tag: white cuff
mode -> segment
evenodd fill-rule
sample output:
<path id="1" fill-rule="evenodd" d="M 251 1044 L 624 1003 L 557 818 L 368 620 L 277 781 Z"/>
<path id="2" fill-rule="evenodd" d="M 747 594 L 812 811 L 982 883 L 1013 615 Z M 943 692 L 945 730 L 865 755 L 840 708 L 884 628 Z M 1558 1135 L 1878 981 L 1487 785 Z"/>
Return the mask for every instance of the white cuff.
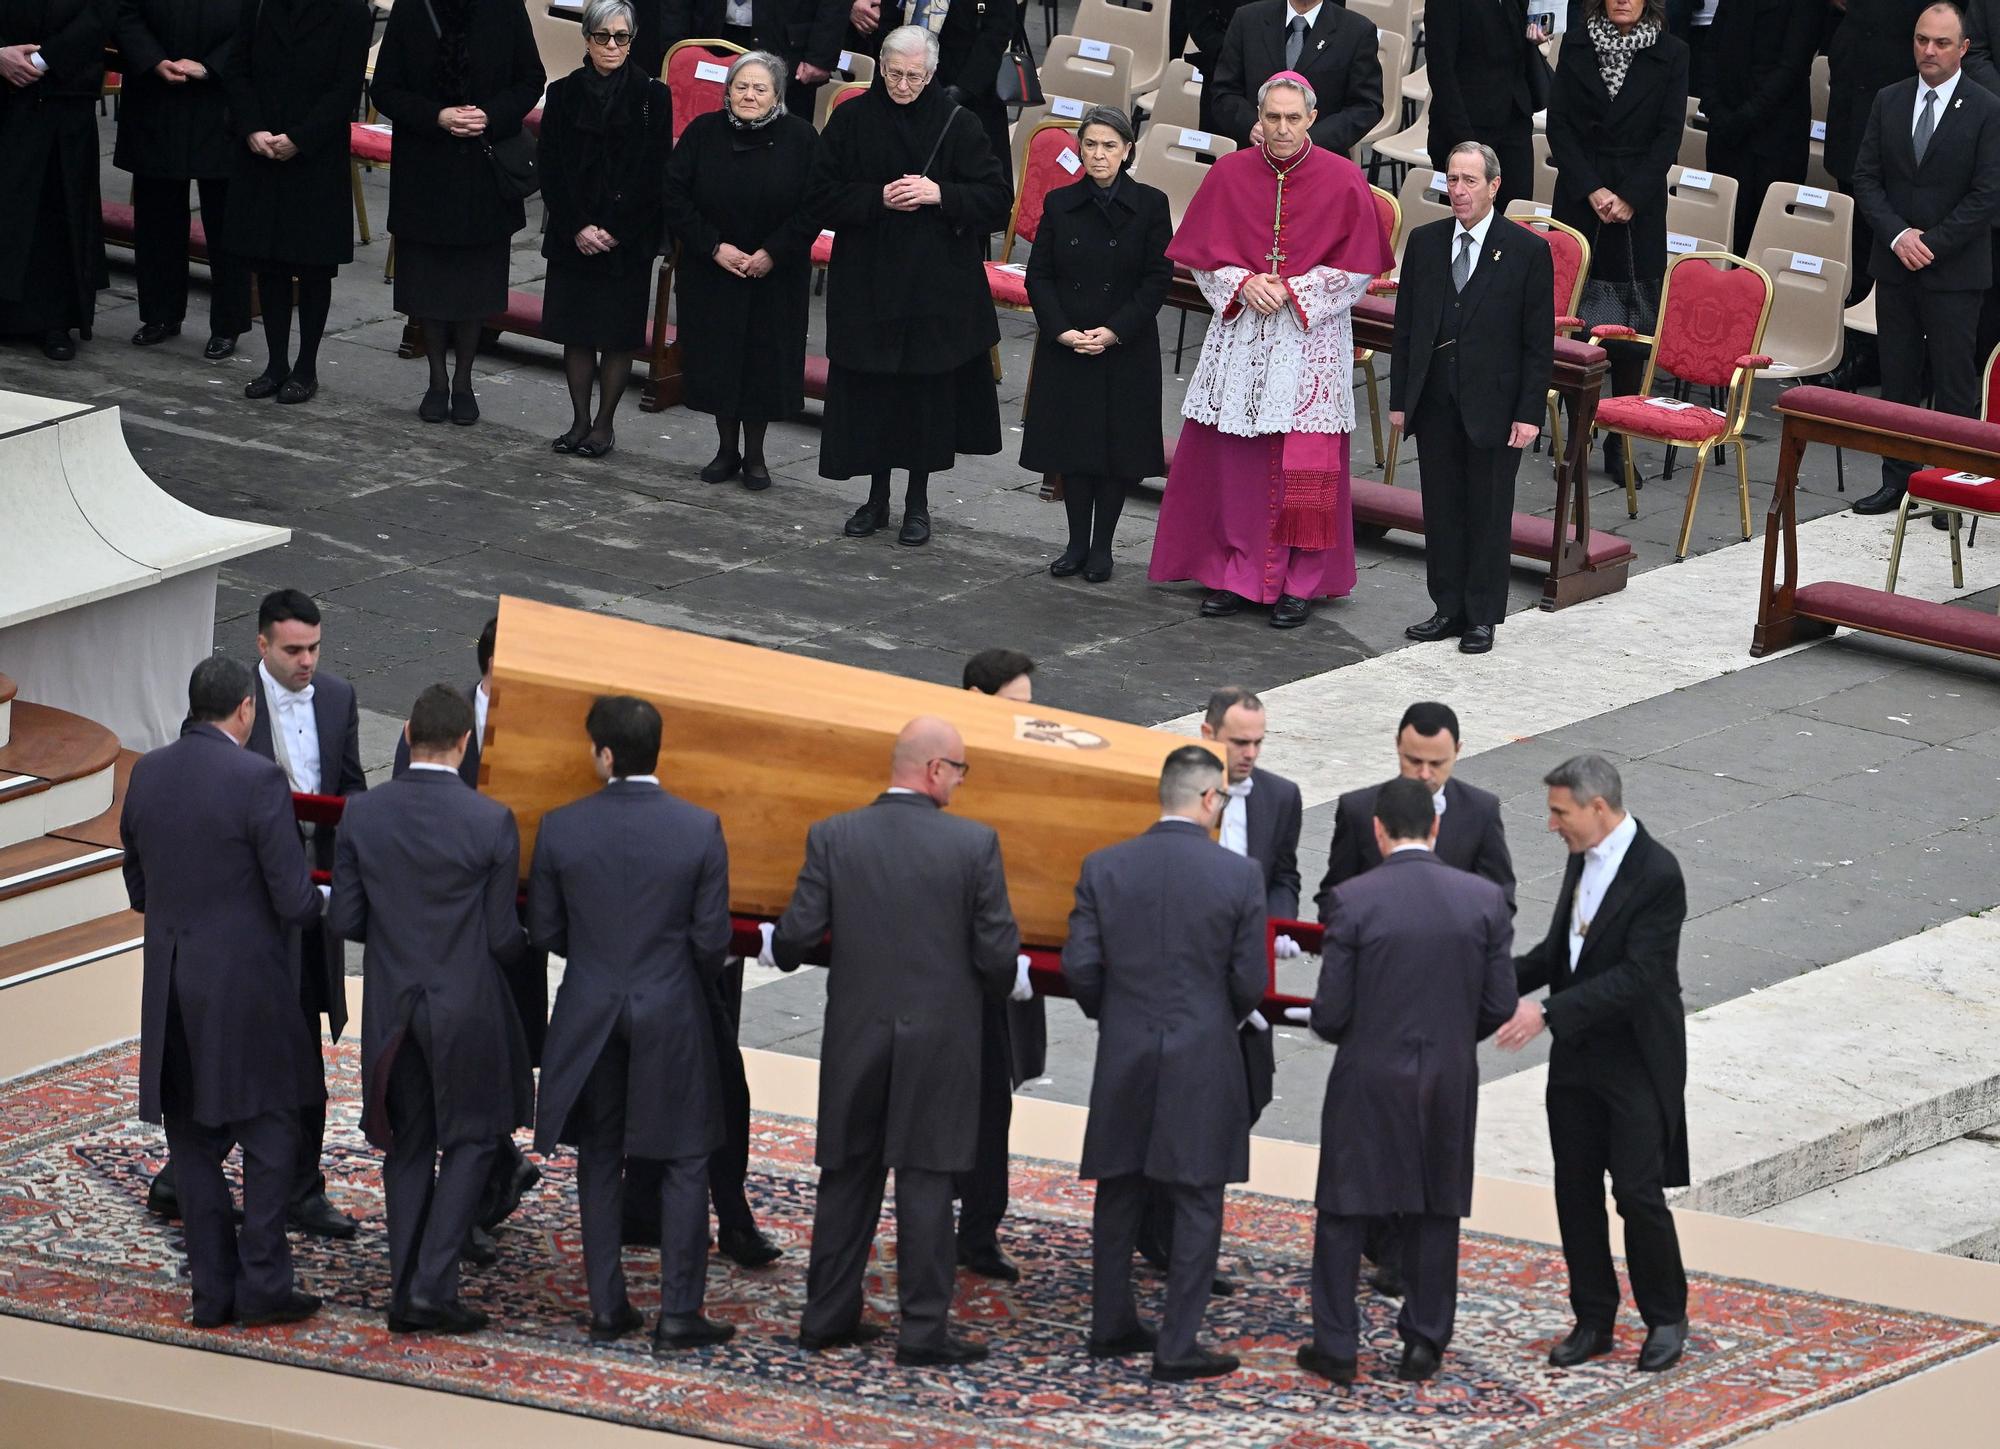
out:
<path id="1" fill-rule="evenodd" d="M 1009 995 L 1010 1002 L 1025 1002 L 1033 999 L 1034 993 L 1030 980 L 1030 957 L 1024 953 L 1017 956 L 1015 981 Z"/>

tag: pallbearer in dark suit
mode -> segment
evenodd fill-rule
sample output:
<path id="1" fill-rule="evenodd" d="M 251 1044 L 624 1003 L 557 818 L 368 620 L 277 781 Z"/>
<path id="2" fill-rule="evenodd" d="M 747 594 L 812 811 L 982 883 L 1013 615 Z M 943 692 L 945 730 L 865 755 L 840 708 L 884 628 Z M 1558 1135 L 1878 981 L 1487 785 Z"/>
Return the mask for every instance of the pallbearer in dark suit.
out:
<path id="1" fill-rule="evenodd" d="M 1222 767 L 1208 750 L 1191 744 L 1169 754 L 1160 777 L 1162 820 L 1140 837 L 1090 854 L 1082 865 L 1062 965 L 1080 1006 L 1100 1027 L 1080 1177 L 1094 1180 L 1092 1357 L 1121 1357 L 1151 1349 L 1155 1380 L 1180 1381 L 1231 1373 L 1239 1359 L 1198 1346 L 1197 1335 L 1217 1264 L 1225 1184 L 1248 1178 L 1250 1106 L 1236 1031 L 1264 997 L 1267 980 L 1263 871 L 1208 838 L 1227 798 Z M 1165 1310 L 1158 1333 L 1140 1323 L 1132 1298 L 1131 1259 L 1148 1193 L 1157 1188 L 1173 1198 L 1174 1226 Z"/>
<path id="2" fill-rule="evenodd" d="M 1365 17 L 1332 0 L 1248 0 L 1229 19 L 1213 69 L 1204 83 L 1204 99 L 1215 128 L 1244 147 L 1262 144 L 1262 127 L 1256 98 L 1262 84 L 1283 70 L 1303 75 L 1316 94 L 1318 118 L 1309 130 L 1312 143 L 1346 157 L 1382 118 L 1384 89 L 1376 27 Z"/>
<path id="3" fill-rule="evenodd" d="M 1661 1372 L 1680 1360 L 1687 1336 L 1687 1287 L 1675 1226 L 1663 1192 L 1690 1181 L 1684 1099 L 1687 1055 L 1677 956 L 1687 897 L 1677 859 L 1624 811 L 1619 772 L 1599 755 L 1575 757 L 1547 775 L 1549 824 L 1571 851 L 1547 938 L 1514 962 L 1521 994 L 1549 987 L 1546 1002 L 1522 1000 L 1515 1017 L 1496 1037 L 1500 1047 L 1517 1050 L 1546 1027 L 1552 1034 L 1547 1093 L 1556 1203 L 1577 1325 L 1550 1353 L 1551 1365 L 1569 1368 L 1612 1350 L 1620 1292 L 1611 1257 L 1603 1201 L 1606 1172 L 1624 1227 L 1627 1265 L 1635 1299 L 1648 1331 L 1635 1368 Z"/>
<path id="4" fill-rule="evenodd" d="M 889 789 L 867 806 L 815 823 L 809 830 L 804 864 L 772 944 L 777 965 L 793 970 L 831 929 L 832 946 L 821 1062 L 815 1159 L 820 1169 L 801 1345 L 815 1351 L 874 1340 L 883 1330 L 862 1318 L 862 1285 L 889 1169 L 895 1170 L 900 1337 L 896 1362 L 908 1366 L 966 1364 L 986 1357 L 986 1345 L 948 1334 L 954 1253 L 952 1177 L 973 1167 L 978 1126 L 983 1001 L 1003 999 L 1017 978 L 1019 935 L 1009 904 L 998 838 L 991 827 L 943 811 L 968 769 L 960 732 L 942 718 L 918 717 L 905 726 L 894 745 Z"/>
<path id="5" fill-rule="evenodd" d="M 1372 827 L 1385 864 L 1338 887 L 1333 894 L 1311 1024 L 1314 1033 L 1338 1046 L 1323 1105 L 1313 1284 L 1313 1340 L 1298 1351 L 1299 1366 L 1339 1383 L 1353 1382 L 1358 1345 L 1355 1279 L 1369 1225 L 1391 1214 L 1401 1222 L 1401 1266 L 1407 1289 L 1397 1326 L 1405 1345 L 1397 1378 L 1417 1382 L 1433 1376 L 1451 1339 L 1455 1318 L 1460 1220 L 1470 1213 L 1479 1079 L 1476 1044 L 1512 1018 L 1517 1001 L 1511 958 L 1513 931 L 1508 899 L 1495 884 L 1444 864 L 1431 850 L 1441 824 L 1422 783 L 1398 778 L 1377 791 Z"/>
<path id="6" fill-rule="evenodd" d="M 382 1170 L 393 1286 L 387 1321 L 390 1332 L 477 1332 L 489 1319 L 459 1298 L 459 1258 L 474 1221 L 499 1137 L 532 1119 L 533 1084 L 526 1043 L 503 976 L 527 948 L 515 903 L 519 871 L 519 838 L 511 810 L 467 787 L 457 774 L 473 725 L 473 708 L 458 690 L 439 683 L 419 695 L 406 728 L 412 756 L 409 772 L 349 804 L 338 840 L 329 925 L 342 938 L 364 943 L 363 1126 L 369 1141 L 388 1155 Z"/>
<path id="7" fill-rule="evenodd" d="M 1523 450 L 1538 437 L 1553 365 L 1552 262 L 1546 242 L 1493 209 L 1502 184 L 1499 158 L 1490 146 L 1470 141 L 1452 147 L 1445 179 L 1454 219 L 1420 226 L 1409 238 L 1396 308 L 1391 384 L 1391 424 L 1408 429 L 1417 439 L 1426 530 L 1427 583 L 1435 614 L 1405 633 L 1422 642 L 1460 635 L 1460 652 L 1486 653 L 1506 612 L 1515 482 Z"/>
<path id="8" fill-rule="evenodd" d="M 642 699 L 609 695 L 596 700 L 585 722 L 602 791 L 548 814 L 538 834 L 530 886 L 530 924 L 535 942 L 568 960 L 545 1051 L 536 1145 L 546 1155 L 559 1141 L 576 1143 L 579 1204 L 595 1341 L 609 1341 L 641 1327 L 642 1318 L 629 1302 L 620 1260 L 625 1158 L 658 1162 L 662 1305 L 653 1340 L 656 1353 L 721 1343 L 735 1330 L 703 1316 L 707 1244 L 708 1158 L 724 1141 L 720 1079 L 705 985 L 721 972 L 730 936 L 727 854 L 718 817 L 664 792 L 655 773 L 662 729 L 658 709 Z"/>
<path id="9" fill-rule="evenodd" d="M 195 666 L 189 685 L 190 723 L 178 742 L 147 754 L 133 769 L 119 822 L 130 906 L 146 916 L 141 1045 L 140 1117 L 163 1123 L 179 1176 L 196 1327 L 294 1322 L 317 1311 L 319 1299 L 296 1291 L 285 1224 L 303 1105 L 325 1102 L 318 1053 L 298 1014 L 296 929 L 319 916 L 321 903 L 297 846 L 289 793 L 281 772 L 240 748 L 249 735 L 254 710 L 250 672 L 238 662 L 214 656 Z M 243 1227 L 236 1230 L 222 1162 L 239 1143 L 243 1152 Z"/>

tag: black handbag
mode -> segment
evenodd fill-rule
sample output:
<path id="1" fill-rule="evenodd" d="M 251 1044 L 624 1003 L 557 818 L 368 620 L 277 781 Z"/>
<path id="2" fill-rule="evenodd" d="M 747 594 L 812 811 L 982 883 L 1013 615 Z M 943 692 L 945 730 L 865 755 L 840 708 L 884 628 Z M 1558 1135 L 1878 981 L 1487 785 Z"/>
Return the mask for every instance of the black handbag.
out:
<path id="1" fill-rule="evenodd" d="M 523 128 L 513 136 L 497 142 L 480 138 L 481 149 L 488 161 L 497 188 L 504 199 L 523 200 L 540 190 L 538 171 L 538 145 L 535 137 Z M 430 0 L 423 1 L 435 34 L 441 42 L 442 31 Z"/>
<path id="2" fill-rule="evenodd" d="M 1046 102 L 1025 26 L 1025 7 L 1017 7 L 1013 36 L 1000 62 L 995 87 L 999 101 L 1004 105 L 1014 107 L 1037 106 Z M 989 0 L 989 3 L 1013 3 L 1013 0 Z"/>

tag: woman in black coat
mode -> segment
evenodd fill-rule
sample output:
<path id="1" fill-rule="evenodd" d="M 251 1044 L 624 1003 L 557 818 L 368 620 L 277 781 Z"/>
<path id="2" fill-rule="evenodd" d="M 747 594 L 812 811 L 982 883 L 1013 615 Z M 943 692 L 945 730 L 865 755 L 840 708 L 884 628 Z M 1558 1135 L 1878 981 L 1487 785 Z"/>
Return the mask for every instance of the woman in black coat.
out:
<path id="1" fill-rule="evenodd" d="M 1719 0 L 1711 28 L 1711 80 L 1701 106 L 1708 119 L 1706 168 L 1739 181 L 1731 249 L 1747 257 L 1757 213 L 1770 184 L 1803 181 L 1807 175 L 1811 124 L 1811 71 L 1826 8 L 1821 0 Z"/>
<path id="2" fill-rule="evenodd" d="M 115 39 L 126 66 L 113 164 L 132 174 L 135 267 L 141 325 L 131 342 L 150 347 L 180 333 L 188 302 L 189 183 L 196 183 L 209 247 L 211 281 L 209 339 L 203 355 L 212 361 L 230 356 L 250 321 L 249 273 L 219 243 L 235 147 L 229 132 L 223 79 L 238 62 L 243 11 L 239 0 L 118 0 Z"/>
<path id="3" fill-rule="evenodd" d="M 1591 267 L 1579 310 L 1586 323 L 1625 325 L 1647 334 L 1654 328 L 1666 264 L 1667 173 L 1676 160 L 1686 120 L 1689 51 L 1683 42 L 1666 33 L 1662 0 L 1588 0 L 1583 33 L 1572 33 L 1562 48 L 1552 89 L 1546 133 L 1558 176 L 1552 207 L 1554 218 L 1582 232 L 1592 246 Z M 1645 349 L 1636 343 L 1610 343 L 1612 393 L 1636 393 L 1644 371 Z M 1623 477 L 1622 440 L 1614 433 L 1605 440 L 1605 468 L 1613 477 Z"/>
<path id="4" fill-rule="evenodd" d="M 1081 573 L 1092 584 L 1111 577 L 1113 536 L 1128 485 L 1165 472 L 1161 427 L 1161 351 L 1156 322 L 1174 267 L 1165 254 L 1173 229 L 1167 196 L 1125 174 L 1133 152 L 1134 128 L 1121 110 L 1100 105 L 1085 113 L 1077 133 L 1085 176 L 1047 196 L 1025 279 L 1039 330 L 1020 463 L 1032 471 L 1062 475 L 1069 527 L 1068 546 L 1049 568 L 1055 578 Z"/>
<path id="5" fill-rule="evenodd" d="M 223 75 L 236 149 L 225 208 L 222 243 L 256 277 L 269 356 L 265 370 L 245 388 L 246 397 L 302 404 L 317 392 L 316 358 L 330 306 L 332 280 L 339 266 L 353 259 L 353 211 L 349 169 L 349 122 L 360 96 L 372 32 L 372 17 L 365 0 L 242 0 L 238 63 Z M 299 323 L 298 356 L 290 357 L 294 291 Z"/>
<path id="6" fill-rule="evenodd" d="M 663 239 L 661 187 L 673 129 L 670 90 L 630 62 L 638 26 L 628 0 L 590 0 L 582 15 L 586 63 L 550 87 L 540 131 L 539 167 L 547 219 L 541 253 L 549 262 L 544 293 L 543 335 L 563 345 L 573 424 L 550 445 L 555 452 L 599 458 L 614 449 L 614 415 L 630 375 L 634 354 L 645 346 L 653 265 Z M 593 383 L 597 386 L 598 411 L 591 416 Z"/>
<path id="7" fill-rule="evenodd" d="M 994 454 L 1000 451 L 999 409 L 988 355 L 999 333 L 984 269 L 985 238 L 1005 225 L 1012 189 L 977 117 L 957 106 L 936 83 L 937 38 L 919 27 L 903 26 L 883 38 L 881 67 L 869 92 L 833 111 L 822 138 L 807 199 L 808 210 L 835 233 L 828 278 L 827 320 L 829 372 L 819 468 L 826 478 L 870 475 L 870 495 L 844 526 L 848 537 L 869 536 L 887 525 L 891 469 L 909 470 L 900 543 L 914 547 L 929 540 L 928 476 L 951 466 L 957 454 Z"/>
<path id="8" fill-rule="evenodd" d="M 677 288 L 681 334 L 698 340 L 687 349 L 683 400 L 689 408 L 716 416 L 719 452 L 700 474 L 704 482 L 723 483 L 741 471 L 745 488 L 758 491 L 771 485 L 763 449 L 767 425 L 802 410 L 812 244 L 818 228 L 804 202 L 819 138 L 808 120 L 786 113 L 784 63 L 768 53 L 751 52 L 737 58 L 730 68 L 724 108 L 690 122 L 668 163 L 667 213 L 681 246 Z"/>
<path id="9" fill-rule="evenodd" d="M 546 80 L 525 8 L 516 0 L 416 0 L 391 11 L 369 90 L 376 107 L 393 125 L 389 226 L 397 242 L 394 307 L 422 324 L 430 378 L 418 412 L 424 421 L 470 425 L 479 419 L 470 373 L 483 321 L 506 310 L 510 238 L 525 225 L 524 201 L 501 190 L 489 150 L 521 134 L 523 120 L 542 94 Z M 455 371 L 447 378 L 446 346 L 456 355 Z"/>

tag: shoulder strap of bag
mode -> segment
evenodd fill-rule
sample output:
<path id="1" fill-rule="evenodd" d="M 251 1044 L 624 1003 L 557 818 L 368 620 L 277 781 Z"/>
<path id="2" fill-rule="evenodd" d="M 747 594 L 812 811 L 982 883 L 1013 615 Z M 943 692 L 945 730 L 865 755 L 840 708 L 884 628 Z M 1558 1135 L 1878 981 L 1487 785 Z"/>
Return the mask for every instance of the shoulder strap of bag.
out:
<path id="1" fill-rule="evenodd" d="M 934 161 L 957 116 L 962 113 L 964 108 L 954 103 L 945 123 L 941 129 L 923 165 L 918 174 L 927 176 L 931 165 Z"/>
<path id="2" fill-rule="evenodd" d="M 436 37 L 441 40 L 442 36 L 441 26 L 436 16 L 431 0 L 423 0 L 424 7 Z"/>

